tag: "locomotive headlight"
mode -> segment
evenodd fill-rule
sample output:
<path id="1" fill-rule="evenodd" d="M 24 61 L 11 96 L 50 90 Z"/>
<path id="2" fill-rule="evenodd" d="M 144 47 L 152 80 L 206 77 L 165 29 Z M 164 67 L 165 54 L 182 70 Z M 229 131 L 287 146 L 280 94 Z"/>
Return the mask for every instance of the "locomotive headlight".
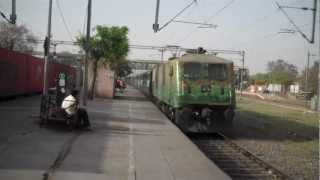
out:
<path id="1" fill-rule="evenodd" d="M 203 84 L 205 85 L 201 85 L 201 91 L 204 93 L 212 91 L 211 90 L 211 85 L 209 85 Z"/>

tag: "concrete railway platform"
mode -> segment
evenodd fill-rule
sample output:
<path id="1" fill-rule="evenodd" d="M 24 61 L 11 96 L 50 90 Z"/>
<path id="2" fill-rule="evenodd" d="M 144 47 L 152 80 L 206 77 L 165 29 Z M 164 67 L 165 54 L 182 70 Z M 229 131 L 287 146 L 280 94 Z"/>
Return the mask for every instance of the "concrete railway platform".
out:
<path id="1" fill-rule="evenodd" d="M 28 97 L 0 103 L 0 180 L 38 180 L 42 179 L 59 180 L 112 180 L 193 180 L 197 179 L 206 180 L 213 179 L 222 180 L 230 178 L 213 163 L 173 124 L 149 101 L 137 90 L 128 87 L 119 99 L 97 99 L 90 101 L 87 107 L 92 125 L 92 131 L 68 131 L 58 126 L 50 126 L 46 128 L 39 128 L 35 118 L 30 116 L 38 114 L 39 97 Z"/>

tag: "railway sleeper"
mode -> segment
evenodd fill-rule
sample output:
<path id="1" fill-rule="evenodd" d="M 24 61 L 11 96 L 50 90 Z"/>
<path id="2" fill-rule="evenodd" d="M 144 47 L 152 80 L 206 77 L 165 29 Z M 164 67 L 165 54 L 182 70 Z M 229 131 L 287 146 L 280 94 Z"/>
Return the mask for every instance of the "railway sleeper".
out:
<path id="1" fill-rule="evenodd" d="M 221 168 L 225 171 L 231 174 L 235 173 L 244 174 L 265 174 L 270 175 L 267 170 L 261 168 L 261 169 L 244 168 L 233 168 L 235 169 L 229 168 Z"/>
<path id="2" fill-rule="evenodd" d="M 265 171 L 267 170 L 258 166 L 251 166 L 249 167 L 241 164 L 227 163 L 223 162 L 225 163 L 223 163 L 216 162 L 214 163 L 222 169 L 247 169 L 265 170 Z"/>
<path id="3" fill-rule="evenodd" d="M 250 161 L 243 157 L 239 158 L 240 157 L 233 157 L 233 158 L 230 156 L 226 157 L 216 156 L 212 156 L 212 159 L 214 159 L 214 161 L 218 161 L 231 160 L 235 162 L 246 163 L 246 164 L 251 163 L 253 162 L 251 161 Z"/>
<path id="4" fill-rule="evenodd" d="M 277 179 L 277 176 L 271 174 L 263 173 L 230 173 L 229 175 L 234 179 L 242 178 L 247 179 L 251 178 L 254 179 L 268 179 L 272 178 L 273 179 Z"/>
<path id="5" fill-rule="evenodd" d="M 244 167 L 239 167 L 235 168 L 231 166 L 229 167 L 223 167 L 223 170 L 226 171 L 230 172 L 233 171 L 242 171 L 257 172 L 266 171 L 266 169 L 259 167 L 254 168 Z"/>
<path id="6" fill-rule="evenodd" d="M 239 153 L 239 151 L 235 150 L 234 149 L 229 147 L 222 148 L 218 147 L 220 148 L 212 147 L 208 147 L 210 146 L 204 147 L 201 145 L 199 145 L 200 147 L 205 149 L 206 150 L 213 152 L 218 152 L 216 153 L 221 152 L 226 152 Z"/>

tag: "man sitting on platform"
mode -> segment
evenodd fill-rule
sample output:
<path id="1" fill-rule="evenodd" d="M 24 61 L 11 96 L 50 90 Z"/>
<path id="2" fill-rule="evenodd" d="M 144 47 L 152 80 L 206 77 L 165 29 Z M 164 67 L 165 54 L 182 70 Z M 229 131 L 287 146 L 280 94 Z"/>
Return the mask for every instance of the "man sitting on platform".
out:
<path id="1" fill-rule="evenodd" d="M 65 97 L 62 103 L 61 108 L 66 111 L 65 112 L 69 119 L 70 118 L 74 118 L 76 121 L 76 126 L 80 127 L 84 127 L 89 128 L 90 126 L 90 124 L 87 112 L 86 110 L 82 108 L 78 108 L 78 103 L 77 99 L 78 91 L 76 90 L 72 90 L 71 94 L 69 96 Z"/>

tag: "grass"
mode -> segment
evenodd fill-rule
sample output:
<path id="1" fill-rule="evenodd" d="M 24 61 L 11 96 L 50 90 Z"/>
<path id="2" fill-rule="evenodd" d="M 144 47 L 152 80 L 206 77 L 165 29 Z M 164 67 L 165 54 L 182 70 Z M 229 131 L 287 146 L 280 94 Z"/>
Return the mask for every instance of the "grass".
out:
<path id="1" fill-rule="evenodd" d="M 295 135 L 298 137 L 300 136 L 313 139 L 318 138 L 319 132 L 319 114 L 315 113 L 309 113 L 301 109 L 302 110 L 281 107 L 283 106 L 278 106 L 273 103 L 264 102 L 259 100 L 247 98 L 238 99 L 238 109 L 237 109 L 240 121 L 246 120 L 257 121 L 260 123 L 260 126 L 255 126 L 256 129 L 266 133 L 274 133 L 280 131 L 285 131 L 289 134 Z"/>
<path id="2" fill-rule="evenodd" d="M 272 103 L 246 97 L 237 98 L 237 110 L 234 128 L 231 136 L 240 142 L 242 146 L 259 155 L 270 163 L 273 164 L 291 176 L 306 179 L 318 179 L 319 157 L 319 114 L 306 112 L 303 108 L 290 107 L 286 107 L 286 105 L 277 105 L 276 103 Z"/>

